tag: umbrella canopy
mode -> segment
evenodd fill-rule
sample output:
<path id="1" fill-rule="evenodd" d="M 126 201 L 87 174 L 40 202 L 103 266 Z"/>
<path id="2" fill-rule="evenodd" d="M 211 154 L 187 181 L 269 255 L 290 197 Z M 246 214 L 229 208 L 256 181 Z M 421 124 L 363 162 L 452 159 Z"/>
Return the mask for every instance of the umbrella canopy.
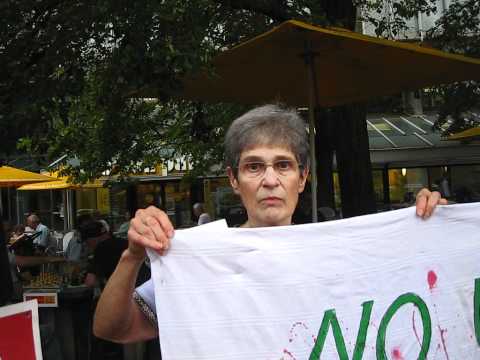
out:
<path id="1" fill-rule="evenodd" d="M 479 138 L 480 140 L 480 127 L 476 127 L 474 128 L 468 129 L 451 135 L 445 140 L 466 140 L 475 138 Z"/>
<path id="2" fill-rule="evenodd" d="M 49 176 L 44 175 L 19 169 L 8 166 L 0 166 L 0 187 L 17 187 L 26 184 L 51 181 L 55 179 Z"/>
<path id="3" fill-rule="evenodd" d="M 24 185 L 17 189 L 22 191 L 33 190 L 47 190 L 70 189 L 93 188 L 98 188 L 103 186 L 102 182 L 98 180 L 89 183 L 83 184 L 76 184 L 70 183 L 66 178 L 40 183 Z"/>
<path id="4" fill-rule="evenodd" d="M 255 104 L 278 101 L 294 106 L 309 106 L 309 112 L 312 202 L 312 221 L 317 221 L 316 179 L 314 110 L 317 105 L 328 107 L 366 100 L 373 97 L 464 80 L 480 80 L 480 60 L 452 54 L 411 44 L 376 38 L 337 28 L 323 28 L 292 20 L 220 54 L 213 59 L 213 71 L 205 70 L 184 79 L 181 97 L 192 100 L 211 102 L 230 102 L 248 104 Z M 138 96 L 155 97 L 155 90 L 142 89 Z"/>
<path id="5" fill-rule="evenodd" d="M 464 80 L 480 79 L 480 60 L 452 54 L 412 44 L 376 38 L 337 28 L 323 28 L 296 21 L 288 21 L 271 30 L 222 53 L 213 59 L 213 74 L 205 71 L 185 79 L 182 98 L 211 102 L 231 102 L 249 104 L 257 104 L 278 100 L 293 106 L 304 106 L 310 104 L 308 82 L 311 75 L 311 71 L 305 60 L 313 57 L 317 104 L 323 106 L 333 106 L 360 101 L 379 96 Z"/>

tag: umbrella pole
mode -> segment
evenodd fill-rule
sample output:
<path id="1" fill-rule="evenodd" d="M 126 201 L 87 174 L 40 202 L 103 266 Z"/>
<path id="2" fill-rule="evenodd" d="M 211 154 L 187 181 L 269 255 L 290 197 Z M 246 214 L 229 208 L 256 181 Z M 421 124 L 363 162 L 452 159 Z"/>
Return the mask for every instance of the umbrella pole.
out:
<path id="1" fill-rule="evenodd" d="M 305 49 L 305 63 L 308 68 L 309 86 L 309 130 L 310 152 L 310 163 L 311 185 L 312 207 L 312 222 L 314 223 L 318 221 L 317 206 L 317 177 L 315 143 L 315 109 L 318 103 L 318 94 L 314 64 L 314 59 L 315 55 L 311 50 L 311 46 L 310 42 L 306 42 Z"/>

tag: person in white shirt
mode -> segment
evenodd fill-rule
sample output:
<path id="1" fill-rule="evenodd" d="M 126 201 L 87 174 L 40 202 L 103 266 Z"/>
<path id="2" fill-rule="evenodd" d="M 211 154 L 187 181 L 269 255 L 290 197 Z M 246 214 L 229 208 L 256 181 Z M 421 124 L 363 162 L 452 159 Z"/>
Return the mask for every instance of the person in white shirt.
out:
<path id="1" fill-rule="evenodd" d="M 25 230 L 27 233 L 30 232 L 35 234 L 40 233 L 33 241 L 33 243 L 46 248 L 49 244 L 49 231 L 48 227 L 41 223 L 39 218 L 36 214 L 32 214 L 27 217 L 27 226 Z"/>
<path id="2" fill-rule="evenodd" d="M 225 164 L 230 183 L 235 193 L 239 195 L 247 212 L 247 220 L 241 227 L 260 227 L 288 225 L 292 224 L 292 216 L 298 202 L 299 194 L 304 190 L 310 163 L 308 137 L 305 123 L 294 110 L 282 108 L 276 105 L 266 105 L 250 111 L 235 120 L 227 131 L 225 142 Z M 145 209 L 138 210 L 131 221 L 128 236 L 128 247 L 123 253 L 116 269 L 110 278 L 97 305 L 94 323 L 94 333 L 99 337 L 118 342 L 132 342 L 150 339 L 158 336 L 153 285 L 151 280 L 136 289 L 135 284 L 137 274 L 146 256 L 145 247 L 164 255 L 168 250 L 174 233 L 174 228 L 167 214 L 153 205 Z M 429 218 L 437 204 L 446 204 L 446 200 L 441 198 L 440 193 L 422 189 L 417 195 L 416 210 L 418 217 Z"/>
<path id="3" fill-rule="evenodd" d="M 198 221 L 197 225 L 200 225 L 208 223 L 211 221 L 210 215 L 204 210 L 204 205 L 201 203 L 195 203 L 193 206 L 193 211 L 194 215 L 198 218 Z"/>

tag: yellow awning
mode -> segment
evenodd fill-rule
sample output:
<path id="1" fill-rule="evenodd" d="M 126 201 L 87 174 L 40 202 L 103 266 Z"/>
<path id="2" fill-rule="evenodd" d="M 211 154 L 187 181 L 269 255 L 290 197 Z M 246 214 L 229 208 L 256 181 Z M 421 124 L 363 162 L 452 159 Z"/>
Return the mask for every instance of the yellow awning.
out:
<path id="1" fill-rule="evenodd" d="M 480 140 L 480 127 L 476 127 L 474 128 L 468 129 L 451 135 L 446 139 L 448 140 L 464 140 L 478 137 Z"/>
<path id="2" fill-rule="evenodd" d="M 0 187 L 15 187 L 20 186 L 26 184 L 42 182 L 46 182 L 54 180 L 52 177 L 40 174 L 19 169 L 8 166 L 0 166 Z"/>
<path id="3" fill-rule="evenodd" d="M 309 105 L 309 82 L 311 68 L 306 64 L 305 53 L 313 54 L 313 65 L 316 87 L 316 104 L 323 106 L 333 106 L 365 100 L 378 96 L 465 80 L 480 80 L 480 59 L 474 59 L 408 43 L 372 37 L 337 28 L 323 28 L 296 21 L 287 21 L 275 28 L 218 55 L 212 61 L 212 71 L 206 70 L 188 77 L 183 82 L 184 86 L 178 96 L 187 99 L 211 102 L 229 102 L 247 104 L 260 104 L 277 100 L 295 106 Z M 137 96 L 152 97 L 157 96 L 156 90 L 148 87 L 139 90 Z"/>
<path id="4" fill-rule="evenodd" d="M 103 187 L 103 182 L 99 180 L 95 180 L 94 182 L 90 182 L 85 184 L 75 184 L 71 183 L 66 179 L 60 179 L 56 180 L 42 183 L 30 184 L 19 187 L 18 190 L 50 190 L 67 189 L 71 189 L 98 188 Z"/>

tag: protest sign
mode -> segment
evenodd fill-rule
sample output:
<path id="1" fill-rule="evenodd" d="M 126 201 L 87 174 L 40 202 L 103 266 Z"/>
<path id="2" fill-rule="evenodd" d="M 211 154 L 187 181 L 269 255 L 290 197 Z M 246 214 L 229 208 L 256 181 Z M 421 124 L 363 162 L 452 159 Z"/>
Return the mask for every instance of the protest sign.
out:
<path id="1" fill-rule="evenodd" d="M 39 327 L 38 318 L 38 308 L 36 300 L 0 307 L 0 360 L 42 360 L 42 356 Z"/>
<path id="2" fill-rule="evenodd" d="M 152 268 L 163 359 L 395 359 L 480 359 L 480 203 L 439 207 L 433 217 L 425 221 L 415 216 L 414 208 L 324 223 L 255 229 L 216 228 L 202 230 L 200 237 L 193 231 L 177 231 L 168 255 L 161 257 L 152 254 Z"/>

